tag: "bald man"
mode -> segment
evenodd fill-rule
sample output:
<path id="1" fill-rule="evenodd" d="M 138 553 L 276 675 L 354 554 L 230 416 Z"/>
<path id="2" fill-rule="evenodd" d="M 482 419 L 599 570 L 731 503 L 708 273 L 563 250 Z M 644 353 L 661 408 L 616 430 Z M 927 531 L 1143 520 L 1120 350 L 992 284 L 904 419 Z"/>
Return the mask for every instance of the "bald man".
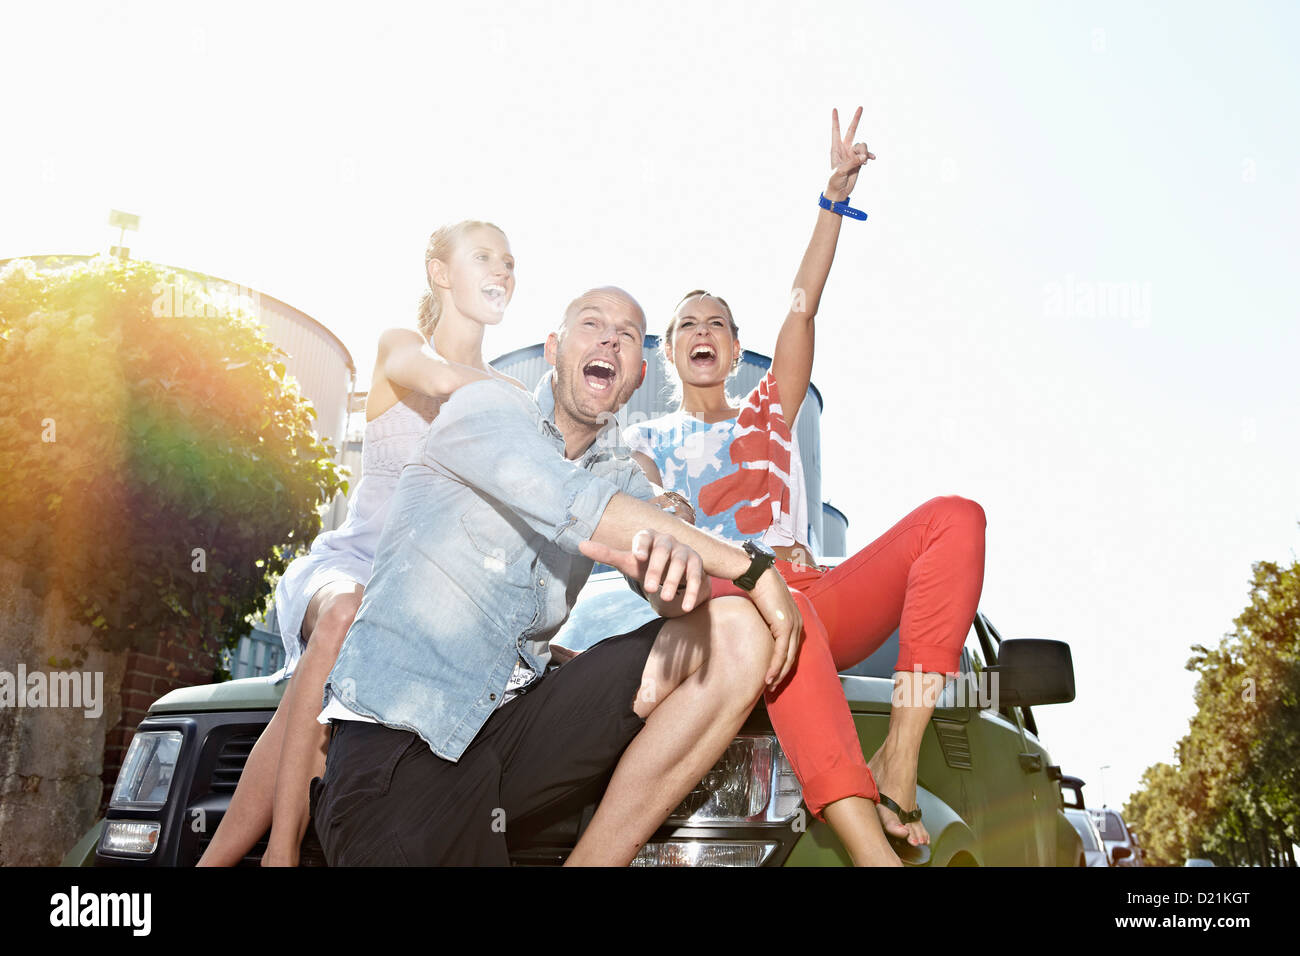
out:
<path id="1" fill-rule="evenodd" d="M 315 824 L 329 865 L 508 865 L 510 836 L 538 817 L 579 808 L 608 777 L 606 793 L 568 863 L 625 865 L 726 749 L 767 682 L 780 680 L 793 664 L 800 631 L 799 614 L 782 579 L 762 558 L 699 531 L 648 502 L 657 492 L 606 429 L 644 377 L 645 313 L 627 292 L 606 286 L 575 298 L 544 348 L 554 372 L 544 377 L 533 397 L 500 380 L 462 386 L 443 406 L 419 458 L 405 467 L 378 547 L 371 582 L 328 681 L 322 720 L 334 723 L 325 776 L 312 784 Z M 630 633 L 612 637 L 548 673 L 550 646 L 595 560 L 617 566 L 662 616 Z M 708 574 L 738 580 L 751 596 L 709 600 Z"/>

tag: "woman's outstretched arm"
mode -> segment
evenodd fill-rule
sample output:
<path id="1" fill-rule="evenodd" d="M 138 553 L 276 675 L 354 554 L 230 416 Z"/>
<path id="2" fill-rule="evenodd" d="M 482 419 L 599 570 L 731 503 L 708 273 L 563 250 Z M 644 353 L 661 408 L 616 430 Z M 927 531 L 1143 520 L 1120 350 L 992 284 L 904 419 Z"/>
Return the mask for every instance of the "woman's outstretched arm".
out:
<path id="1" fill-rule="evenodd" d="M 380 335 L 377 367 L 392 385 L 414 390 L 433 397 L 447 397 L 462 386 L 475 381 L 494 378 L 504 378 L 522 388 L 520 384 L 511 378 L 443 359 L 414 329 L 392 328 Z"/>
<path id="2" fill-rule="evenodd" d="M 792 427 L 811 380 L 814 351 L 814 320 L 834 256 L 843 217 L 827 209 L 819 209 L 815 229 L 794 280 L 789 311 L 778 336 L 773 356 L 772 369 L 781 398 L 784 417 Z M 831 160 L 833 170 L 824 193 L 828 200 L 835 202 L 848 199 L 855 185 L 859 169 L 870 159 L 876 158 L 863 143 L 854 144 L 853 139 L 862 111 L 859 106 L 845 135 L 841 138 L 837 111 L 833 110 Z"/>

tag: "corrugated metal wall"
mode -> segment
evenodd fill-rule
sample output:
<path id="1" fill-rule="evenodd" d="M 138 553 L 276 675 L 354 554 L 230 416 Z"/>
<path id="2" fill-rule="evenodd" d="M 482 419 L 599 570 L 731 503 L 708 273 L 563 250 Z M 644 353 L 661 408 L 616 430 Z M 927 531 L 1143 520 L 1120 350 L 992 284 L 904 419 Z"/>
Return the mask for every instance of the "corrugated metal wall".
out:
<path id="1" fill-rule="evenodd" d="M 196 273 L 188 273 L 210 287 L 224 286 L 231 297 L 256 314 L 269 340 L 286 353 L 285 364 L 287 373 L 297 380 L 304 396 L 316 410 L 315 432 L 329 441 L 335 450 L 335 460 L 346 465 L 343 454 L 349 396 L 353 387 L 355 371 L 351 355 L 343 344 L 323 325 L 299 310 L 274 298 L 220 279 Z M 338 527 L 346 516 L 346 497 L 339 494 L 324 512 L 322 530 L 331 530 Z M 351 476 L 351 486 L 355 487 L 360 477 L 359 462 Z"/>
<path id="2" fill-rule="evenodd" d="M 794 426 L 803 464 L 809 504 L 810 520 L 808 543 L 818 555 L 841 556 L 844 549 L 844 534 L 828 543 L 824 529 L 823 509 L 817 506 L 822 500 L 820 433 L 821 396 L 811 384 Z M 647 367 L 646 379 L 619 415 L 622 425 L 631 420 L 645 420 L 663 415 L 676 407 L 673 396 L 676 375 L 667 368 L 659 348 L 659 336 L 646 335 L 644 351 Z M 513 351 L 491 361 L 494 367 L 533 388 L 551 366 L 546 362 L 541 343 Z M 770 358 L 745 349 L 739 367 L 728 383 L 729 393 L 737 398 L 745 396 L 762 378 L 770 366 Z"/>
<path id="3" fill-rule="evenodd" d="M 848 521 L 845 515 L 836 508 L 829 504 L 824 502 L 822 506 L 823 516 L 823 546 L 819 553 L 822 558 L 842 558 L 847 557 L 847 535 Z"/>
<path id="4" fill-rule="evenodd" d="M 286 368 L 298 381 L 304 394 L 312 403 L 317 413 L 316 426 L 317 433 L 331 442 L 337 452 L 342 445 L 348 397 L 352 383 L 352 361 L 345 348 L 317 323 L 277 301 L 262 298 L 258 317 L 266 329 L 268 338 L 287 353 Z"/>
<path id="5" fill-rule="evenodd" d="M 317 323 L 283 303 L 263 297 L 260 302 L 259 317 L 266 329 L 268 338 L 286 353 L 286 370 L 297 379 L 304 394 L 316 410 L 316 430 L 318 435 L 330 441 L 335 451 L 335 461 L 349 466 L 344 454 L 344 444 L 348 402 L 353 385 L 354 373 L 351 357 L 342 344 Z M 322 531 L 338 528 L 346 517 L 347 496 L 338 495 L 322 515 Z M 360 478 L 360 463 L 358 459 L 351 471 L 349 488 L 355 488 Z"/>

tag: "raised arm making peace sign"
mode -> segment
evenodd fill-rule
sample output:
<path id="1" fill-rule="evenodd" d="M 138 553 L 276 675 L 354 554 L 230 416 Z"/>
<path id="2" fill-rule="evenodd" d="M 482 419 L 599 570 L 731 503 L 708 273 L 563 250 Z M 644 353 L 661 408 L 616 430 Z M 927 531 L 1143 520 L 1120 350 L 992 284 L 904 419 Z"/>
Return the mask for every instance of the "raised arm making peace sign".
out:
<path id="1" fill-rule="evenodd" d="M 855 139 L 863 110 L 859 107 L 842 135 L 837 111 L 832 111 L 831 172 L 818 203 L 814 232 L 801 261 L 768 374 L 738 405 L 728 396 L 726 384 L 741 355 L 738 326 L 725 299 L 698 288 L 680 299 L 663 337 L 664 355 L 682 383 L 681 406 L 670 415 L 628 428 L 624 437 L 653 481 L 691 500 L 699 528 L 771 553 L 801 612 L 804 637 L 792 674 L 766 697 L 771 721 L 800 781 L 807 806 L 833 826 L 856 864 L 898 865 L 896 850 L 916 863 L 925 855 L 928 836 L 916 808 L 917 756 L 937 688 L 955 670 L 982 588 L 985 516 L 976 502 L 951 495 L 927 501 L 862 550 L 834 568 L 818 567 L 812 558 L 810 516 L 795 424 L 812 376 L 815 322 L 845 216 L 864 217 L 847 203 L 864 165 L 876 156 Z M 897 628 L 901 636 L 895 699 L 886 742 L 866 760 L 836 673 L 871 655 Z M 737 593 L 729 582 L 712 582 L 714 597 Z M 872 410 L 856 408 L 869 423 Z"/>

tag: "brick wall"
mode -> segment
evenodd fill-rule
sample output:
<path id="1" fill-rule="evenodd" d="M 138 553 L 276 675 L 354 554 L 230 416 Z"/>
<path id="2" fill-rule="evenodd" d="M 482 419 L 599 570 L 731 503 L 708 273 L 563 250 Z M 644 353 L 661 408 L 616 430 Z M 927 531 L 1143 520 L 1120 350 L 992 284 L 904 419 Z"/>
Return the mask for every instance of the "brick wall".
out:
<path id="1" fill-rule="evenodd" d="M 141 648 L 128 652 L 125 673 L 121 687 L 122 716 L 120 722 L 108 732 L 105 742 L 103 766 L 103 793 L 100 805 L 101 814 L 106 807 L 127 749 L 137 727 L 152 703 L 170 691 L 178 688 L 212 683 L 218 658 L 214 652 L 200 649 L 200 638 L 196 633 L 171 637 L 160 637 Z"/>

